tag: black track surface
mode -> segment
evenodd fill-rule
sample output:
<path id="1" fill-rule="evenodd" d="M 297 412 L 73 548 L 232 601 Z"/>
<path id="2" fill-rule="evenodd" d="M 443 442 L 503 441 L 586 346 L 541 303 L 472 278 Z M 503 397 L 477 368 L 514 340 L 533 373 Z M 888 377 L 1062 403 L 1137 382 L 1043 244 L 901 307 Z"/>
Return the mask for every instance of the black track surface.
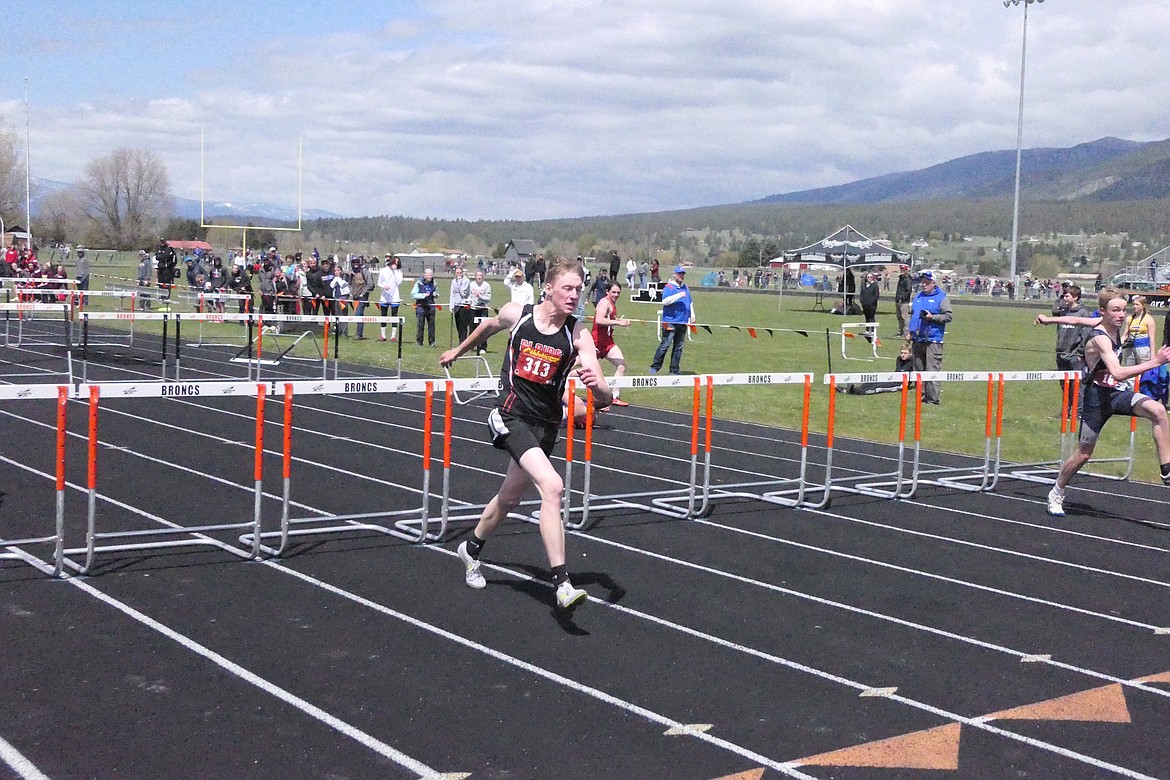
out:
<path id="1" fill-rule="evenodd" d="M 707 518 L 681 521 L 635 507 L 597 512 L 568 542 L 570 572 L 594 598 L 570 615 L 556 611 L 536 525 L 510 520 L 483 550 L 488 588 L 468 589 L 453 550 L 471 523 L 453 523 L 446 542 L 421 545 L 372 531 L 300 537 L 280 560 L 246 561 L 216 545 L 101 554 L 94 575 L 56 580 L 17 560 L 0 563 L 0 777 L 56 778 L 388 778 L 471 774 L 471 778 L 861 778 L 1170 776 L 1170 633 L 1170 536 L 1162 488 L 1086 478 L 1074 482 L 1062 521 L 1044 514 L 1045 485 L 1005 480 L 994 493 L 968 493 L 924 484 L 912 501 L 843 495 L 824 510 L 798 510 L 743 498 L 719 502 Z M 104 532 L 249 521 L 253 511 L 254 400 L 198 398 L 108 401 L 99 416 L 97 527 Z M 421 507 L 421 397 L 302 396 L 294 400 L 292 516 L 313 518 Z M 631 406 L 603 416 L 595 436 L 592 492 L 668 494 L 685 483 L 690 467 L 689 417 Z M 15 400 L 0 405 L 0 538 L 49 534 L 55 511 L 54 404 Z M 713 480 L 718 484 L 797 476 L 799 450 L 790 432 L 716 420 Z M 475 505 L 490 499 L 507 464 L 485 439 L 483 401 L 455 408 L 451 495 Z M 870 749 L 807 765 L 802 759 L 962 722 L 954 770 L 926 769 L 914 735 L 886 751 L 885 768 L 865 766 Z M 68 546 L 81 545 L 86 518 L 86 404 L 69 403 L 66 518 Z M 109 347 L 90 357 L 90 381 L 149 380 L 160 375 L 154 352 Z M 282 399 L 266 404 L 264 529 L 280 524 Z M 892 468 L 893 448 L 839 439 L 833 465 L 843 473 L 882 473 Z M 192 381 L 245 375 L 227 348 L 185 349 L 183 377 Z M 51 347 L 0 349 L 4 374 L 55 370 Z M 983 717 L 1063 697 L 1077 706 L 1015 719 Z M 320 375 L 319 365 L 270 368 L 266 379 Z M 825 458 L 822 439 L 810 448 L 810 479 L 819 480 Z M 433 462 L 430 511 L 437 511 L 442 463 Z M 967 459 L 923 452 L 928 464 L 971 465 Z M 239 530 L 208 535 L 238 550 Z M 26 550 L 47 561 L 47 545 L 27 545 Z M 574 501 L 580 501 L 580 464 L 575 464 Z M 343 377 L 367 371 L 343 364 Z"/>

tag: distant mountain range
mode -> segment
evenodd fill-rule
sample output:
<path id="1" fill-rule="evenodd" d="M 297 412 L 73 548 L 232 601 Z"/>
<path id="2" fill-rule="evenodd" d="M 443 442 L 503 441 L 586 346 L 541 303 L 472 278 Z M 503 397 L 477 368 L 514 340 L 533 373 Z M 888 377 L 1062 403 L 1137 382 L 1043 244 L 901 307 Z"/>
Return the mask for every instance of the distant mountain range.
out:
<path id="1" fill-rule="evenodd" d="M 222 202 L 217 201 L 204 203 L 204 215 L 206 219 L 219 218 L 231 218 L 241 221 L 250 219 L 259 223 L 295 222 L 297 218 L 296 208 L 274 205 L 269 203 L 244 201 Z M 38 213 L 39 200 L 50 194 L 64 190 L 72 186 L 68 183 L 34 177 L 32 181 L 36 196 L 32 198 L 31 207 L 34 216 Z M 199 220 L 200 216 L 200 200 L 174 197 L 174 216 L 189 219 Z M 320 209 L 302 209 L 302 220 L 342 218 L 340 214 Z"/>
<path id="2" fill-rule="evenodd" d="M 1021 196 L 1030 200 L 1067 201 L 1081 200 L 1119 201 L 1170 197 L 1170 140 L 1142 143 L 1108 137 L 1069 148 L 1037 148 L 1022 151 Z M 752 203 L 833 204 L 864 204 L 947 199 L 979 199 L 1011 197 L 1014 189 L 1016 151 L 1006 150 L 969 155 L 916 171 L 888 174 L 843 185 L 768 196 Z"/>

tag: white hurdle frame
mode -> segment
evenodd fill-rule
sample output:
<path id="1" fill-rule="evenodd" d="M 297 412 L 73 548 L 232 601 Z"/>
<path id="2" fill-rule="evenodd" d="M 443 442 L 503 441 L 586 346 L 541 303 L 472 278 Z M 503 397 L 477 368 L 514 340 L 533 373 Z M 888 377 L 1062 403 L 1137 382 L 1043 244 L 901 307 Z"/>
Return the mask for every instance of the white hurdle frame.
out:
<path id="1" fill-rule="evenodd" d="M 565 525 L 574 531 L 586 528 L 592 513 L 610 510 L 631 510 L 655 513 L 674 519 L 691 519 L 710 514 L 715 503 L 722 500 L 748 499 L 792 507 L 807 504 L 808 420 L 813 375 L 809 373 L 761 373 L 746 374 L 710 374 L 694 376 L 630 376 L 607 380 L 612 388 L 692 388 L 690 463 L 686 487 L 596 495 L 592 490 L 592 415 L 586 418 L 584 449 L 584 470 L 581 506 L 574 508 L 568 500 L 571 495 L 573 405 L 569 409 L 569 433 L 566 439 L 566 492 Z M 802 418 L 799 476 L 792 478 L 779 478 L 723 485 L 714 488 L 711 483 L 712 455 L 711 439 L 714 422 L 714 391 L 716 387 L 736 385 L 786 385 L 803 384 L 805 388 Z M 700 467 L 700 445 L 703 453 Z M 585 403 L 592 404 L 588 395 Z"/>
<path id="2" fill-rule="evenodd" d="M 845 360 L 864 361 L 871 362 L 879 357 L 877 350 L 879 345 L 878 322 L 855 322 L 853 323 L 842 323 L 840 327 L 841 357 Z M 869 338 L 872 356 L 868 357 L 852 357 L 847 354 L 847 344 L 850 339 L 865 338 L 867 333 Z M 855 330 L 859 333 L 850 333 L 849 330 Z"/>
<path id="3" fill-rule="evenodd" d="M 37 565 L 42 560 L 21 548 L 28 545 L 51 543 L 53 547 L 51 564 L 54 578 L 62 576 L 64 564 L 64 520 L 66 480 L 65 475 L 65 452 L 67 412 L 68 401 L 72 396 L 72 387 L 63 385 L 40 384 L 36 385 L 0 385 L 0 400 L 10 401 L 36 399 L 55 399 L 57 408 L 55 450 L 56 457 L 55 492 L 56 498 L 54 524 L 54 532 L 46 536 L 9 539 L 0 535 L 0 560 L 15 560 L 30 564 L 39 569 Z"/>

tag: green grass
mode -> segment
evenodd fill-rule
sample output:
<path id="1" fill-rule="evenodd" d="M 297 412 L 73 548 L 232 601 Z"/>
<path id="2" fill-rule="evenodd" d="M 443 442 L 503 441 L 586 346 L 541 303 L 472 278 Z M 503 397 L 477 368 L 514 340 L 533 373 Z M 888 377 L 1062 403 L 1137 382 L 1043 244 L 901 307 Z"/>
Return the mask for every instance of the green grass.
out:
<path id="1" fill-rule="evenodd" d="M 814 372 L 810 418 L 811 431 L 823 433 L 827 430 L 828 390 L 820 378 L 831 367 L 837 373 L 892 371 L 898 345 L 892 295 L 884 294 L 879 309 L 880 359 L 872 362 L 841 359 L 839 325 L 861 319 L 811 311 L 812 297 L 785 295 L 780 308 L 777 294 L 694 289 L 700 323 L 760 327 L 755 340 L 746 331 L 715 328 L 710 334 L 700 329 L 686 345 L 682 365 L 683 373 Z M 977 305 L 953 297 L 955 318 L 947 328 L 944 369 L 956 371 L 1004 371 L 1053 370 L 1055 329 L 1032 326 L 1040 307 L 1017 303 Z M 1059 457 L 1060 423 L 1060 391 L 1057 382 L 1006 384 L 1002 444 L 1003 459 L 1018 462 L 1049 461 Z M 980 455 L 984 452 L 987 397 L 986 383 L 944 383 L 941 405 L 922 407 L 922 446 L 934 450 Z M 802 386 L 728 386 L 717 389 L 715 416 L 793 430 L 801 428 Z M 837 394 L 835 435 L 879 442 L 897 442 L 900 393 L 866 397 Z M 437 348 L 415 347 L 411 307 L 403 306 L 400 312 L 407 317 L 402 369 L 414 373 L 442 375 L 438 355 L 456 339 L 448 312 L 437 315 Z M 615 334 L 634 376 L 647 373 L 658 340 L 655 326 L 637 323 Z M 391 370 L 397 363 L 397 344 L 377 342 L 377 326 L 369 326 L 366 341 L 342 339 L 341 359 Z M 691 411 L 692 390 L 624 390 L 633 414 L 639 405 Z M 1155 480 L 1156 462 L 1147 422 L 1138 421 L 1135 479 Z M 1111 421 L 1097 450 L 1100 458 L 1117 457 L 1128 440 L 1128 419 Z M 624 292 L 619 313 L 633 319 L 654 320 L 658 306 L 631 303 Z M 488 362 L 498 372 L 504 335 L 493 337 Z M 239 325 L 207 325 L 205 331 L 209 337 L 220 331 L 239 338 Z M 863 340 L 853 338 L 847 346 L 850 356 L 863 357 L 869 349 Z M 803 329 L 809 336 L 783 331 L 770 336 L 762 328 Z M 472 375 L 474 366 L 465 360 L 455 375 Z M 119 275 L 133 277 L 133 257 Z M 1117 473 L 1117 464 L 1103 464 L 1099 471 Z M 505 292 L 502 283 L 492 279 L 497 296 Z M 912 419 L 906 437 L 913 437 Z M 301 354 L 312 353 L 307 344 Z"/>

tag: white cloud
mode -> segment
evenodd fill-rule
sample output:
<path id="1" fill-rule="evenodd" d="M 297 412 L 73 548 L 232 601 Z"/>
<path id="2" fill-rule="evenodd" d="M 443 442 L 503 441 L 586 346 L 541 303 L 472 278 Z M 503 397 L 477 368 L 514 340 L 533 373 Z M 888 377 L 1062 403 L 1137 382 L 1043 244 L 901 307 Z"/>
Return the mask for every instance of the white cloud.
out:
<path id="1" fill-rule="evenodd" d="M 196 56 L 118 39 L 117 17 L 104 27 L 106 54 L 87 48 L 86 62 L 107 56 L 119 77 L 93 94 L 70 94 L 54 83 L 51 102 L 32 101 L 35 175 L 72 180 L 89 160 L 119 146 L 149 146 L 167 161 L 177 195 L 199 196 L 199 129 L 207 128 L 207 195 L 214 198 L 295 203 L 297 139 L 305 137 L 304 204 L 348 214 L 403 213 L 417 216 L 531 218 L 667 209 L 738 201 L 930 165 L 964 154 L 1014 147 L 1022 9 L 986 2 L 942 3 L 923 0 L 679 0 L 675 3 L 523 0 L 506 3 L 431 0 L 411 6 L 409 17 L 358 3 L 360 23 L 339 19 L 319 32 L 309 23 L 284 38 L 209 47 Z M 1025 144 L 1063 147 L 1110 134 L 1145 141 L 1170 136 L 1166 95 L 1170 58 L 1160 37 L 1170 26 L 1170 9 L 1155 0 L 1135 0 L 1119 6 L 1089 0 L 1053 0 L 1030 10 Z M 222 2 L 203 0 L 198 31 L 202 40 L 217 41 L 216 12 Z M 39 72 L 49 79 L 69 77 L 59 53 L 45 54 Z M 0 116 L 20 116 L 21 102 L 0 102 Z M 296 12 L 276 5 L 269 12 L 284 19 Z M 137 84 L 128 61 L 147 69 Z M 173 16 L 152 20 L 170 29 Z"/>

